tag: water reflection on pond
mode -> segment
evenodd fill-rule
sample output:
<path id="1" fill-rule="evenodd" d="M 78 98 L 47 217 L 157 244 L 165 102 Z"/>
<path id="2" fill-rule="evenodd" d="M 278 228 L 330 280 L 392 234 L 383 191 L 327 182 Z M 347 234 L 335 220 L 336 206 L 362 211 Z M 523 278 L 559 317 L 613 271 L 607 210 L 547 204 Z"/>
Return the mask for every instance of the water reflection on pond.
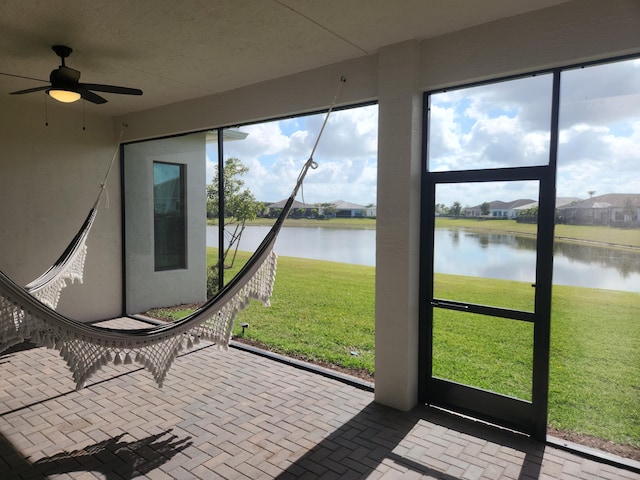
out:
<path id="1" fill-rule="evenodd" d="M 435 248 L 436 254 L 434 262 L 436 272 L 523 281 L 535 283 L 536 239 L 531 236 L 519 236 L 508 234 L 470 231 L 455 229 L 435 229 Z M 555 284 L 640 292 L 640 250 L 619 249 L 573 242 L 556 241 L 554 247 L 554 265 L 553 280 Z"/>
<path id="2" fill-rule="evenodd" d="M 510 234 L 481 232 L 458 229 L 435 229 L 435 272 L 531 282 L 535 284 L 535 238 L 530 236 L 518 236 Z M 554 251 L 554 283 L 558 284 L 640 292 L 640 250 L 617 249 L 580 243 L 556 241 Z M 280 233 L 276 245 L 276 250 L 279 255 L 375 266 L 375 230 L 326 228 L 284 227 Z M 270 227 L 252 226 L 246 228 L 241 241 L 240 250 L 254 251 Z M 217 227 L 207 227 L 207 246 L 217 246 Z"/>

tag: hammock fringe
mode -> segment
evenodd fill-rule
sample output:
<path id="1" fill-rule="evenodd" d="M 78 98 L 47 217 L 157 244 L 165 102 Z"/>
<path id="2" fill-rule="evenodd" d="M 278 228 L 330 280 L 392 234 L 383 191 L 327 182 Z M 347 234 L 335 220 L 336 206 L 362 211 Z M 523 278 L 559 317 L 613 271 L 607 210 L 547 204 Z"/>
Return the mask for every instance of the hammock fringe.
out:
<path id="1" fill-rule="evenodd" d="M 69 367 L 78 390 L 83 388 L 92 375 L 109 363 L 116 365 L 138 363 L 151 373 L 158 386 L 162 387 L 167 374 L 175 359 L 183 349 L 191 349 L 202 340 L 213 342 L 220 348 L 227 349 L 231 337 L 233 322 L 238 313 L 248 305 L 250 300 L 257 300 L 268 306 L 275 279 L 277 260 L 276 253 L 270 250 L 262 263 L 244 284 L 229 292 L 224 292 L 222 298 L 210 306 L 183 320 L 163 326 L 129 331 L 109 329 L 68 321 L 45 305 L 28 300 L 28 294 L 21 294 L 20 288 L 0 271 L 0 352 L 26 341 L 58 351 Z"/>
<path id="2" fill-rule="evenodd" d="M 84 265 L 87 252 L 86 241 L 96 216 L 97 208 L 105 189 L 105 185 L 118 153 L 116 149 L 94 205 L 81 228 L 65 251 L 51 268 L 23 289 L 0 270 L 0 353 L 17 344 L 29 341 L 37 345 L 57 350 L 71 371 L 78 390 L 84 387 L 89 379 L 101 368 L 110 363 L 117 365 L 138 363 L 150 372 L 157 384 L 161 387 L 171 366 L 181 350 L 194 348 L 202 340 L 214 342 L 219 348 L 228 349 L 235 317 L 252 299 L 261 301 L 265 306 L 269 306 L 276 274 L 277 260 L 273 247 L 277 236 L 309 169 L 318 168 L 313 156 L 345 79 L 341 77 L 337 93 L 326 115 L 310 156 L 302 168 L 293 191 L 272 228 L 245 266 L 217 295 L 192 314 L 175 322 L 143 329 L 127 330 L 113 329 L 84 323 L 70 319 L 55 311 L 62 289 L 71 282 L 82 281 Z"/>

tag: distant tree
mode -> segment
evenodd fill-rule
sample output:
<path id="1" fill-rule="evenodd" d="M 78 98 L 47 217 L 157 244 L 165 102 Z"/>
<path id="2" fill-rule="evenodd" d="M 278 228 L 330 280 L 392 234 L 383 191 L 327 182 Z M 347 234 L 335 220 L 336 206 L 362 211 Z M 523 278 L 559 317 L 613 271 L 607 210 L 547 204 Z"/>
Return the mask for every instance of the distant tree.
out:
<path id="1" fill-rule="evenodd" d="M 537 223 L 538 219 L 538 214 L 539 208 L 536 206 L 531 208 L 522 210 L 519 211 L 516 217 L 516 223 L 528 223 L 533 224 Z"/>
<path id="2" fill-rule="evenodd" d="M 323 211 L 324 216 L 327 217 L 332 217 L 336 215 L 337 209 L 334 204 L 329 202 L 330 203 L 320 203 L 319 205 Z"/>
<path id="3" fill-rule="evenodd" d="M 591 199 L 593 196 L 593 195 L 597 192 L 593 190 L 589 190 L 591 191 L 588 191 L 588 193 Z"/>
<path id="4" fill-rule="evenodd" d="M 269 216 L 272 218 L 276 218 L 279 217 L 282 211 L 282 208 L 270 208 L 269 212 Z"/>
<path id="5" fill-rule="evenodd" d="M 449 213 L 455 217 L 459 217 L 462 209 L 460 202 L 456 201 L 455 201 L 449 209 Z"/>
<path id="6" fill-rule="evenodd" d="M 244 166 L 239 158 L 229 158 L 224 165 L 224 184 L 225 224 L 240 223 L 244 224 L 247 220 L 254 220 L 258 214 L 264 210 L 264 204 L 256 200 L 252 192 L 248 188 L 243 188 L 245 184 L 241 177 L 249 171 L 248 167 Z M 213 181 L 207 187 L 207 216 L 210 218 L 217 218 L 218 214 L 218 193 L 219 182 L 218 171 L 216 167 Z"/>
<path id="7" fill-rule="evenodd" d="M 481 214 L 485 216 L 489 215 L 490 213 L 490 204 L 487 202 L 485 202 L 480 205 Z"/>
<path id="8" fill-rule="evenodd" d="M 436 203 L 435 208 L 435 213 L 439 215 L 447 215 L 449 212 L 449 208 L 444 204 L 440 203 Z"/>
<path id="9" fill-rule="evenodd" d="M 243 165 L 239 158 L 229 158 L 224 163 L 223 171 L 224 189 L 223 193 L 224 203 L 224 228 L 230 235 L 230 239 L 223 254 L 223 262 L 226 268 L 232 267 L 234 263 L 241 236 L 244 230 L 246 222 L 253 220 L 264 208 L 264 204 L 257 201 L 249 189 L 243 188 L 245 184 L 241 177 L 248 172 L 249 168 Z M 219 173 L 217 167 L 213 180 L 207 187 L 207 218 L 217 218 L 219 211 Z M 209 291 L 209 284 L 217 285 L 218 271 L 208 273 L 208 294 L 212 295 L 216 290 Z M 235 250 L 230 264 L 226 265 L 226 259 L 231 249 Z M 211 269 L 216 270 L 220 267 L 215 264 Z"/>

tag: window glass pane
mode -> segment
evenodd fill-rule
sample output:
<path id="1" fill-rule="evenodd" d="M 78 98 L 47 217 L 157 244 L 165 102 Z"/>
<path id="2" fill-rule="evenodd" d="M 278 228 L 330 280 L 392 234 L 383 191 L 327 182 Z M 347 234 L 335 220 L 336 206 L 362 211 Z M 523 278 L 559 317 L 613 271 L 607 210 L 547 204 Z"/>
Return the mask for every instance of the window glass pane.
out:
<path id="1" fill-rule="evenodd" d="M 525 400 L 531 401 L 531 388 L 533 345 L 533 327 L 531 323 L 480 315 L 445 309 L 434 308 L 433 343 L 433 376 L 478 388 Z"/>
<path id="2" fill-rule="evenodd" d="M 332 111 L 314 155 L 319 168 L 309 170 L 289 217 L 283 224 L 274 249 L 278 255 L 278 270 L 270 310 L 256 303 L 237 315 L 233 334 L 251 342 L 258 342 L 282 354 L 282 345 L 288 344 L 287 350 L 308 358 L 311 351 L 315 359 L 372 374 L 374 365 L 375 248 L 378 108 L 376 104 Z M 265 237 L 294 188 L 300 171 L 313 149 L 326 116 L 322 113 L 244 125 L 223 131 L 223 159 L 226 167 L 233 163 L 244 168 L 236 170 L 237 197 L 249 198 L 249 193 L 260 205 L 255 220 L 247 221 L 244 230 L 231 209 L 228 194 L 223 243 L 226 252 L 224 279 L 230 281 Z M 211 185 L 217 170 L 217 145 L 212 143 L 207 148 L 207 186 Z M 207 247 L 218 248 L 218 224 L 207 227 Z M 250 323 L 250 328 L 242 329 L 242 322 Z M 322 290 L 329 293 L 317 295 Z"/>
<path id="3" fill-rule="evenodd" d="M 510 182 L 496 182 L 437 184 L 436 189 L 436 213 L 434 237 L 434 298 L 528 311 L 533 311 L 535 290 L 532 286 L 536 281 L 536 264 L 538 181 L 514 181 Z"/>
<path id="4" fill-rule="evenodd" d="M 155 270 L 181 269 L 186 267 L 186 239 L 184 165 L 154 162 L 154 240 Z"/>
<path id="5" fill-rule="evenodd" d="M 543 165 L 548 164 L 549 158 L 552 82 L 552 75 L 541 75 L 429 95 L 430 97 L 428 151 L 428 167 L 430 171 L 445 171 Z"/>
<path id="6" fill-rule="evenodd" d="M 552 434 L 614 452 L 619 455 L 640 458 L 640 291 L 640 61 L 634 60 L 562 72 L 557 190 L 550 374 L 549 425 Z"/>

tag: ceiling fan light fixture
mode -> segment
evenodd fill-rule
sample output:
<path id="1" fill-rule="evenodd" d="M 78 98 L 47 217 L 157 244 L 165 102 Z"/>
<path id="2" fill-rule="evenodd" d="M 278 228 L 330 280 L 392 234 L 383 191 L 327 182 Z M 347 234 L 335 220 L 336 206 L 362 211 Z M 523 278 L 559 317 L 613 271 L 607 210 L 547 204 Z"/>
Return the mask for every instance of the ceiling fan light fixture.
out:
<path id="1" fill-rule="evenodd" d="M 72 103 L 76 101 L 80 100 L 81 96 L 80 93 L 74 91 L 58 89 L 51 89 L 47 91 L 48 95 L 55 99 L 55 100 L 59 101 L 63 103 Z"/>

